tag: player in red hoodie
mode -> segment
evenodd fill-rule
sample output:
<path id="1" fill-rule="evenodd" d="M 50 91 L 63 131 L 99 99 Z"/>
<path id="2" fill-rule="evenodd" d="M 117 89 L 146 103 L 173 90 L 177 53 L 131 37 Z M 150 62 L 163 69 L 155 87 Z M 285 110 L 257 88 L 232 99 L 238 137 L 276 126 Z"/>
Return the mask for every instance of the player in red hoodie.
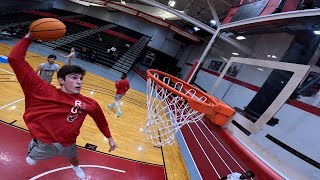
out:
<path id="1" fill-rule="evenodd" d="M 51 157 L 62 156 L 69 158 L 71 164 L 78 177 L 82 178 L 86 177 L 83 171 L 78 165 L 78 153 L 76 145 L 76 139 L 80 132 L 80 129 L 87 114 L 91 116 L 100 130 L 109 141 L 110 148 L 109 152 L 114 151 L 117 147 L 112 137 L 106 120 L 102 110 L 98 103 L 94 100 L 80 94 L 83 77 L 85 74 L 85 70 L 78 66 L 74 65 L 68 65 L 61 67 L 57 74 L 61 88 L 59 89 L 43 81 L 25 60 L 26 53 L 33 37 L 28 34 L 14 46 L 8 58 L 9 63 L 15 73 L 25 95 L 25 112 L 23 117 L 33 139 L 30 143 L 26 160 L 29 165 L 34 165 L 39 160 L 51 158 Z"/>
<path id="2" fill-rule="evenodd" d="M 122 114 L 119 103 L 118 102 L 125 94 L 129 89 L 130 88 L 129 83 L 129 82 L 126 78 L 127 76 L 124 72 L 121 77 L 121 80 L 115 82 L 115 86 L 117 90 L 114 103 L 113 104 L 109 104 L 107 105 L 111 110 L 115 104 L 117 108 L 118 109 L 117 116 L 118 117 Z"/>

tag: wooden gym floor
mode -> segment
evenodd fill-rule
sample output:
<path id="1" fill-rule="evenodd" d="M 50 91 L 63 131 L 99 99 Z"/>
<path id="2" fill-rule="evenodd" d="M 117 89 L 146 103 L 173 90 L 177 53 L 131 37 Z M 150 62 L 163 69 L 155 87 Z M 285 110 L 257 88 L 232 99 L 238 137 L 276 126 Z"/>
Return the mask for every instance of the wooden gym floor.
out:
<path id="1" fill-rule="evenodd" d="M 77 140 L 77 145 L 83 147 L 88 143 L 97 146 L 96 151 L 102 152 L 106 156 L 111 155 L 131 162 L 133 160 L 142 163 L 165 167 L 164 173 L 168 179 L 190 179 L 181 155 L 177 143 L 170 147 L 157 148 L 152 145 L 150 141 L 146 139 L 143 132 L 146 120 L 146 114 L 147 110 L 146 103 L 146 95 L 140 92 L 130 89 L 125 96 L 120 102 L 123 113 L 120 117 L 116 117 L 116 108 L 110 110 L 106 105 L 113 102 L 113 98 L 115 91 L 114 82 L 110 80 L 97 75 L 88 71 L 84 78 L 81 94 L 91 97 L 97 101 L 102 108 L 107 119 L 113 136 L 119 147 L 116 151 L 108 154 L 108 143 L 98 129 L 90 116 L 87 117 L 81 129 L 81 132 Z M 28 130 L 22 118 L 24 111 L 24 96 L 18 82 L 15 77 L 11 68 L 8 63 L 0 63 L 0 90 L 1 94 L 0 103 L 0 120 L 17 127 Z M 28 52 L 26 58 L 27 60 L 34 69 L 41 63 L 46 62 L 47 57 L 30 52 Z M 0 44 L 0 55 L 8 55 L 11 49 L 9 45 Z M 52 84 L 59 87 L 55 75 Z M 144 169 L 141 169 L 141 176 L 145 173 Z M 0 141 L 7 137 L 1 136 Z M 62 65 L 59 61 L 56 61 L 57 64 Z M 112 160 L 108 165 L 112 166 Z M 22 149 L 22 151 L 27 151 L 27 149 Z M 80 165 L 82 160 L 80 155 Z M 25 133 L 26 137 L 30 135 Z M 20 161 L 24 161 L 23 157 Z M 59 53 L 57 52 L 58 59 Z"/>

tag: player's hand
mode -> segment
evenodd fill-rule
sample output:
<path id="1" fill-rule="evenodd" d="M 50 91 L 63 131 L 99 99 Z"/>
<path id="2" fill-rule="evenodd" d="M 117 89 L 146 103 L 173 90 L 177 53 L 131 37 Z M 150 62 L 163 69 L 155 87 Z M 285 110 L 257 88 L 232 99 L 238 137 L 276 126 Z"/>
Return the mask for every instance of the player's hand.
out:
<path id="1" fill-rule="evenodd" d="M 30 39 L 32 40 L 36 39 L 31 35 L 30 31 L 25 37 Z"/>
<path id="2" fill-rule="evenodd" d="M 110 137 L 109 139 L 108 137 L 110 147 L 109 152 L 113 151 L 114 150 L 118 147 L 115 143 L 112 137 Z"/>

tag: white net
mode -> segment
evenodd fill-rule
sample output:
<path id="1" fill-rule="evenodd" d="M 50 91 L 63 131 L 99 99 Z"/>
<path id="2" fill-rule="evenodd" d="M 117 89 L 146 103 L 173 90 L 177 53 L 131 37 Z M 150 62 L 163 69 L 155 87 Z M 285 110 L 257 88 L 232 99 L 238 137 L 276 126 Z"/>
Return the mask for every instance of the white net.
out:
<path id="1" fill-rule="evenodd" d="M 147 139 L 150 139 L 154 145 L 158 146 L 169 145 L 173 144 L 175 141 L 175 135 L 178 130 L 184 125 L 191 122 L 195 122 L 201 119 L 204 115 L 204 114 L 190 108 L 189 105 L 188 100 L 172 92 L 167 88 L 160 85 L 150 78 L 148 78 L 147 83 L 147 104 L 148 108 L 147 117 L 147 122 L 145 132 Z M 186 95 L 201 102 L 204 102 L 208 99 L 205 97 L 196 97 L 196 89 L 189 89 L 188 91 L 184 92 L 183 82 L 174 82 L 168 77 L 160 77 L 158 73 L 154 73 L 153 76 L 165 83 L 165 84 Z"/>

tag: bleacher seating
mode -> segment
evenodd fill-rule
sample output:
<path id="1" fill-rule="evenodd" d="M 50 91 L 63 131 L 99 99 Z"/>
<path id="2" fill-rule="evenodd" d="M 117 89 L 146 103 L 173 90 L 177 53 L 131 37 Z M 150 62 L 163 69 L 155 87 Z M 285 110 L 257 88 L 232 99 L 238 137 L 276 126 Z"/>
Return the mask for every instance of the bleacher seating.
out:
<path id="1" fill-rule="evenodd" d="M 83 21 L 86 22 L 100 26 L 106 25 L 111 23 L 108 22 L 100 19 L 99 19 L 89 16 L 84 16 L 77 18 L 79 21 Z"/>
<path id="2" fill-rule="evenodd" d="M 112 30 L 120 33 L 126 35 L 135 39 L 139 39 L 144 35 L 140 33 L 135 31 L 121 26 L 116 26 L 118 27 L 112 28 Z"/>
<path id="3" fill-rule="evenodd" d="M 145 45 L 136 48 L 136 44 L 143 35 L 142 34 L 123 27 L 118 28 L 111 23 L 91 17 L 77 14 L 76 16 L 71 12 L 55 9 L 51 9 L 49 10 L 40 10 L 25 12 L 19 12 L 3 14 L 3 16 L 0 15 L 0 26 L 10 28 L 16 32 L 14 35 L 20 38 L 24 36 L 28 32 L 28 28 L 31 23 L 36 20 L 48 16 L 53 17 L 55 16 L 64 18 L 59 19 L 64 22 L 67 28 L 67 32 L 65 38 L 52 42 L 46 43 L 48 42 L 34 41 L 44 45 L 61 50 L 68 53 L 73 46 L 79 54 L 82 48 L 86 48 L 96 52 L 96 57 L 95 62 L 114 69 L 121 72 L 127 72 L 131 65 L 127 65 L 128 61 L 133 62 L 138 56 Z M 117 51 L 108 53 L 107 52 L 111 47 L 115 47 Z M 16 30 L 18 25 L 19 27 L 19 31 Z"/>
<path id="4" fill-rule="evenodd" d="M 89 28 L 84 26 L 78 25 L 74 23 L 68 22 L 62 20 L 62 22 L 66 25 L 67 29 L 66 36 L 80 32 L 85 31 L 89 29 L 91 28 Z"/>
<path id="5" fill-rule="evenodd" d="M 0 24 L 1 26 L 5 25 L 16 24 L 24 22 L 31 22 L 37 19 L 42 18 L 41 16 L 36 15 L 23 12 L 14 12 L 16 13 L 11 13 L 5 14 L 0 16 Z"/>
<path id="6" fill-rule="evenodd" d="M 117 37 L 101 32 L 99 37 L 100 37 L 102 41 L 101 42 L 96 38 L 98 37 L 98 33 L 95 34 L 67 44 L 62 46 L 63 47 L 57 48 L 65 51 L 69 51 L 71 47 L 75 48 L 77 52 L 80 52 L 82 48 L 87 48 L 96 52 L 97 56 L 96 62 L 106 66 L 108 67 L 112 67 L 117 61 L 127 50 L 127 49 L 124 44 L 128 44 L 132 47 L 132 43 Z M 107 54 L 107 49 L 112 47 L 116 47 L 117 55 L 115 55 L 111 53 Z"/>
<path id="7" fill-rule="evenodd" d="M 74 12 L 58 9 L 52 8 L 53 9 L 45 10 L 38 10 L 36 11 L 46 12 L 57 15 L 61 17 L 62 16 L 69 16 L 82 15 Z"/>
<path id="8" fill-rule="evenodd" d="M 64 22 L 67 28 L 66 36 L 80 32 L 90 29 L 90 28 L 79 25 L 72 23 L 68 22 Z M 29 26 L 32 22 L 32 21 L 28 23 L 24 25 L 23 24 L 21 31 L 17 32 L 16 36 L 21 38 L 22 37 L 28 32 L 28 28 Z"/>

